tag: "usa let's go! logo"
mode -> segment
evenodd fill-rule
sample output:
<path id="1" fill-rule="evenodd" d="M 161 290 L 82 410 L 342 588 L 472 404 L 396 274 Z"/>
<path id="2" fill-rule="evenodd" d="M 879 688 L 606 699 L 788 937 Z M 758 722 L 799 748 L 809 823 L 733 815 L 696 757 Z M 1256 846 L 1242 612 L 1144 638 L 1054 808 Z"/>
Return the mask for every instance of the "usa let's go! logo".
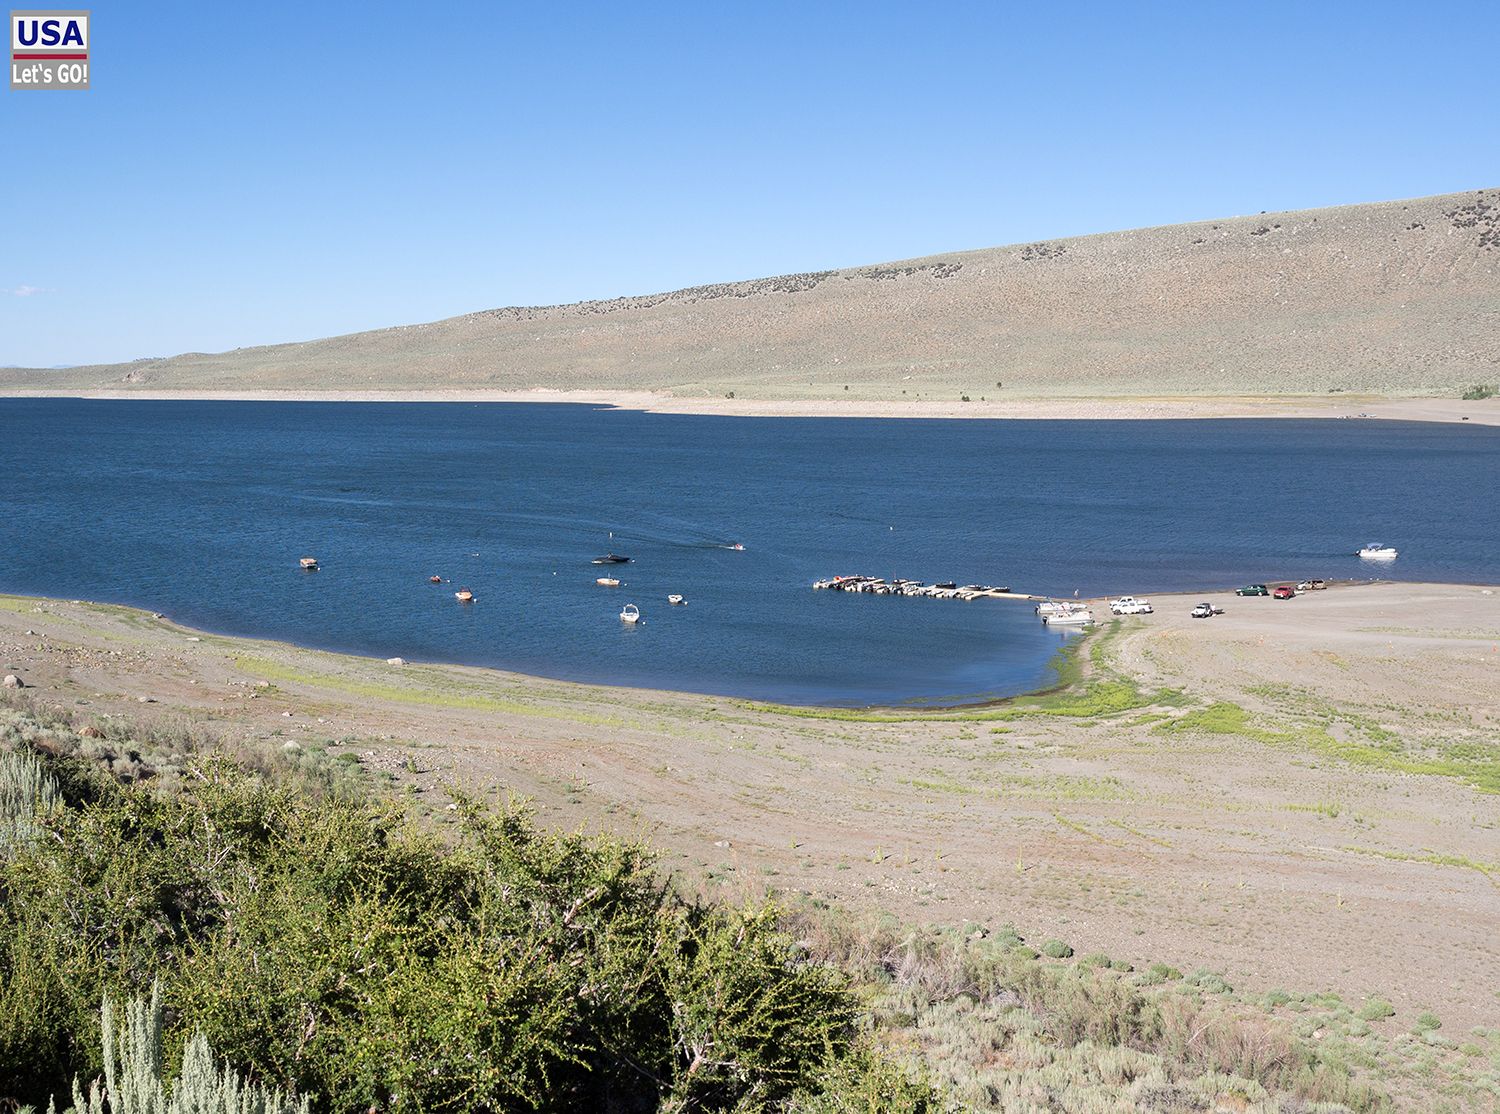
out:
<path id="1" fill-rule="evenodd" d="M 11 64 L 10 85 L 11 90 L 72 90 L 89 88 L 89 11 L 10 11 Z"/>

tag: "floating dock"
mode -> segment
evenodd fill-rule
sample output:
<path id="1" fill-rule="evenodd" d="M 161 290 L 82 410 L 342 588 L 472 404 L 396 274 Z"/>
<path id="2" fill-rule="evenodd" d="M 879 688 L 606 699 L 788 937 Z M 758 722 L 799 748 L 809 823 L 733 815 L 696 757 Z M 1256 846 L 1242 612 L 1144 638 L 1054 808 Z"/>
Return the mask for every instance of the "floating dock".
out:
<path id="1" fill-rule="evenodd" d="M 952 582 L 929 584 L 921 581 L 898 578 L 890 580 L 867 576 L 838 576 L 828 579 L 815 581 L 812 586 L 814 590 L 830 590 L 882 595 L 912 596 L 929 598 L 971 600 L 989 598 L 1038 602 L 1048 597 L 1013 592 L 1009 586 L 999 587 L 981 584 L 959 585 Z"/>

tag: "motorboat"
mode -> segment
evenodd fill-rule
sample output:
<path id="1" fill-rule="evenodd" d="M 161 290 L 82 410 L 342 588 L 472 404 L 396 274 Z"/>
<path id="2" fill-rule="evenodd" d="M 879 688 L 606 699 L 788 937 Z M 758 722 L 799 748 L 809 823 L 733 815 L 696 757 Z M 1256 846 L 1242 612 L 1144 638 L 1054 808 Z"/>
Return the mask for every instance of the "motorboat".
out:
<path id="1" fill-rule="evenodd" d="M 305 571 L 319 571 L 319 564 L 316 557 L 307 556 L 300 558 L 300 567 Z"/>
<path id="2" fill-rule="evenodd" d="M 627 604 L 622 610 L 620 614 L 621 621 L 627 624 L 637 624 L 641 622 L 641 616 L 638 607 L 633 604 Z"/>
<path id="3" fill-rule="evenodd" d="M 603 556 L 594 558 L 592 563 L 597 565 L 630 563 L 633 559 L 628 556 L 620 555 L 610 552 Z"/>
<path id="4" fill-rule="evenodd" d="M 470 603 L 475 601 L 475 597 L 471 590 L 467 588 L 462 588 L 455 592 L 455 597 L 459 602 L 466 603 Z"/>
<path id="5" fill-rule="evenodd" d="M 1037 605 L 1034 612 L 1044 618 L 1054 616 L 1065 615 L 1081 611 L 1086 612 L 1087 606 L 1077 601 L 1067 601 L 1048 600 Z"/>
<path id="6" fill-rule="evenodd" d="M 680 594 L 669 594 L 667 598 L 670 605 L 681 605 L 685 604 L 685 597 Z"/>
<path id="7" fill-rule="evenodd" d="M 430 583 L 434 584 L 438 584 L 442 583 L 442 578 L 437 575 L 433 575 L 428 578 Z"/>
<path id="8" fill-rule="evenodd" d="M 1042 616 L 1042 623 L 1049 625 L 1088 625 L 1093 623 L 1093 617 L 1087 609 L 1080 609 L 1054 614 L 1046 614 Z"/>
<path id="9" fill-rule="evenodd" d="M 1398 550 L 1393 547 L 1377 542 L 1370 542 L 1356 553 L 1360 558 L 1370 560 L 1392 560 L 1398 556 Z"/>
<path id="10" fill-rule="evenodd" d="M 745 548 L 743 544 L 736 542 L 729 546 L 730 549 L 736 551 L 744 551 Z"/>
<path id="11" fill-rule="evenodd" d="M 620 586 L 621 582 L 618 578 L 610 577 L 600 577 L 596 579 L 596 584 L 600 586 L 611 587 L 616 587 Z"/>

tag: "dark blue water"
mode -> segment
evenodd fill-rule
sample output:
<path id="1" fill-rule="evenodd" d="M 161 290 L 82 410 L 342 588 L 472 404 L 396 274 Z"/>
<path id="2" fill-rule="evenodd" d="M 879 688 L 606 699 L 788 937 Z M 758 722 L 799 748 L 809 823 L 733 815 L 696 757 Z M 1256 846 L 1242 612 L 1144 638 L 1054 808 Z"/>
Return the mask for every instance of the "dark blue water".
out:
<path id="1" fill-rule="evenodd" d="M 1481 582 L 1500 580 L 1500 429 L 1361 421 L 981 421 L 765 419 L 654 415 L 577 406 L 0 400 L 0 591 L 137 604 L 194 626 L 373 655 L 482 664 L 562 678 L 833 704 L 975 699 L 1042 686 L 1062 636 L 1041 628 L 1027 604 L 859 596 L 809 590 L 812 579 L 844 573 L 992 583 L 1057 595 L 1226 588 L 1251 579 L 1372 576 Z M 620 589 L 597 588 L 591 557 L 611 549 L 634 556 Z M 1401 559 L 1375 571 L 1349 554 L 1370 539 L 1399 546 Z M 646 624 L 625 629 L 616 616 L 626 601 L 640 605 Z M 304 575 L 296 562 L 316 554 L 324 571 Z M 463 607 L 452 593 L 467 585 L 480 599 Z M 687 595 L 688 607 L 668 607 L 670 592 Z"/>

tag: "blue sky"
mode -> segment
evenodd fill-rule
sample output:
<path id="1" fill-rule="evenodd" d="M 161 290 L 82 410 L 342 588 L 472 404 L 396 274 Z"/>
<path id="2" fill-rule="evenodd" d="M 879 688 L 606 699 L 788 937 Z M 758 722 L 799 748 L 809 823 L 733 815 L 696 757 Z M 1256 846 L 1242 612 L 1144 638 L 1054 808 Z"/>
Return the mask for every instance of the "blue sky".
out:
<path id="1" fill-rule="evenodd" d="M 1138 226 L 1500 186 L 1499 69 L 1486 7 L 1471 4 L 1028 4 L 740 3 L 704 4 L 93 4 L 90 92 L 0 94 L 0 195 L 7 221 L 0 243 L 0 364 L 46 365 L 115 360 L 317 337 L 513 304 L 548 304 Z"/>

